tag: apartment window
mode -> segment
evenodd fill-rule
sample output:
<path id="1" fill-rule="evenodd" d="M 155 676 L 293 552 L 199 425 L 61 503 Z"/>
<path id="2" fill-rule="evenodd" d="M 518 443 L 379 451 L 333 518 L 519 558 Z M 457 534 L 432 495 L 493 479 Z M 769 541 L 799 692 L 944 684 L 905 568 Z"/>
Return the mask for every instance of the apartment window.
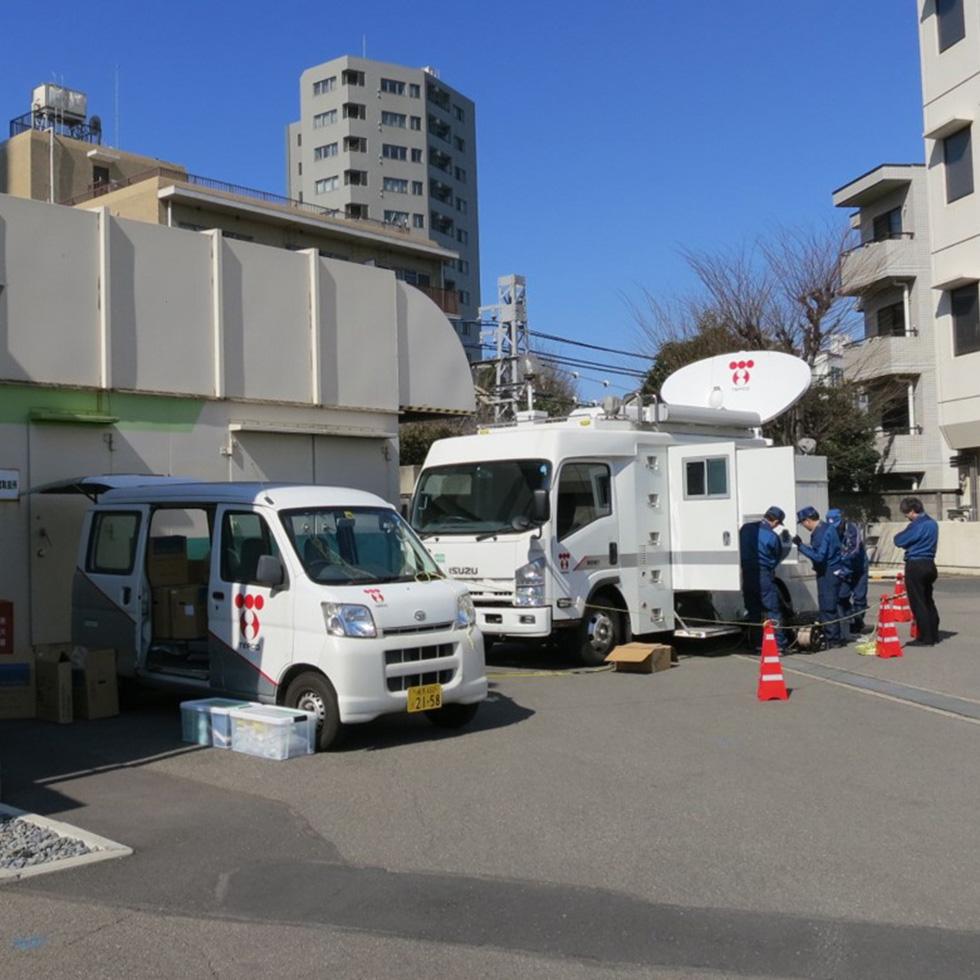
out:
<path id="1" fill-rule="evenodd" d="M 880 422 L 880 428 L 887 433 L 906 433 L 910 432 L 911 422 L 909 407 L 909 402 L 907 396 L 893 397 L 882 406 Z"/>
<path id="2" fill-rule="evenodd" d="M 904 305 L 901 301 L 881 308 L 877 312 L 877 335 L 883 337 L 896 337 L 905 335 L 905 316 Z"/>
<path id="3" fill-rule="evenodd" d="M 350 203 L 345 206 L 345 217 L 353 219 L 369 219 L 369 210 L 367 205 L 361 204 Z"/>
<path id="4" fill-rule="evenodd" d="M 417 116 L 410 116 L 410 126 L 411 130 L 417 131 L 421 131 L 421 117 Z"/>
<path id="5" fill-rule="evenodd" d="M 299 176 L 301 176 L 303 171 L 303 166 L 302 162 L 299 162 L 297 166 L 297 172 Z"/>
<path id="6" fill-rule="evenodd" d="M 297 147 L 302 146 L 302 134 L 300 131 L 297 135 L 296 143 Z"/>
<path id="7" fill-rule="evenodd" d="M 318 146 L 314 149 L 314 160 L 317 161 L 332 157 L 336 157 L 338 153 L 338 142 L 332 142 L 334 143 Z"/>
<path id="8" fill-rule="evenodd" d="M 386 78 L 382 78 L 380 82 L 381 91 L 392 94 L 401 95 L 405 95 L 405 83 L 400 81 Z"/>
<path id="9" fill-rule="evenodd" d="M 973 193 L 974 187 L 971 140 L 971 127 L 967 126 L 942 140 L 946 177 L 947 204 Z"/>
<path id="10" fill-rule="evenodd" d="M 412 181 L 411 190 L 412 194 L 416 196 L 421 196 L 424 191 L 424 187 L 423 182 L 419 181 Z"/>
<path id="11" fill-rule="evenodd" d="M 325 94 L 335 90 L 336 85 L 336 75 L 313 82 L 313 95 L 319 95 Z"/>
<path id="12" fill-rule="evenodd" d="M 456 234 L 457 240 L 460 244 L 468 244 L 468 232 L 463 229 L 458 229 Z"/>
<path id="13" fill-rule="evenodd" d="M 347 69 L 342 72 L 341 79 L 343 85 L 352 86 L 363 86 L 365 79 L 364 73 L 362 71 Z"/>
<path id="14" fill-rule="evenodd" d="M 405 128 L 406 124 L 406 115 L 404 114 L 387 111 L 382 111 L 382 125 L 401 128 Z"/>
<path id="15" fill-rule="evenodd" d="M 455 270 L 457 267 L 457 260 L 453 259 L 449 259 L 444 264 L 444 270 Z"/>
<path id="16" fill-rule="evenodd" d="M 456 180 L 465 183 L 467 180 L 467 175 L 466 170 L 460 167 L 455 167 L 454 171 Z"/>
<path id="17" fill-rule="evenodd" d="M 251 236 L 236 232 L 224 230 L 222 230 L 222 237 L 229 239 L 250 242 L 255 241 L 254 236 Z"/>
<path id="18" fill-rule="evenodd" d="M 457 267 L 459 272 L 463 274 L 469 274 L 470 265 L 469 260 L 459 259 L 457 262 Z"/>
<path id="19" fill-rule="evenodd" d="M 459 121 L 464 121 L 464 111 L 462 107 L 454 104 L 452 107 L 452 113 L 455 119 Z"/>
<path id="20" fill-rule="evenodd" d="M 324 178 L 315 181 L 315 194 L 321 194 L 336 190 L 339 186 L 339 177 L 336 175 Z"/>
<path id="21" fill-rule="evenodd" d="M 420 85 L 413 83 L 409 83 L 408 87 L 408 91 L 409 97 L 414 98 L 420 98 Z"/>
<path id="22" fill-rule="evenodd" d="M 408 193 L 408 180 L 391 177 L 383 177 L 383 190 L 398 193 Z"/>
<path id="23" fill-rule="evenodd" d="M 343 138 L 343 148 L 345 152 L 366 152 L 368 148 L 368 143 L 367 138 L 355 136 L 348 136 Z"/>
<path id="24" fill-rule="evenodd" d="M 404 226 L 408 224 L 409 218 L 409 213 L 396 210 L 384 210 L 384 219 L 385 223 L 400 225 Z"/>
<path id="25" fill-rule="evenodd" d="M 685 461 L 685 485 L 684 492 L 685 498 L 703 499 L 728 497 L 728 461 L 726 457 L 719 457 Z"/>
<path id="26" fill-rule="evenodd" d="M 468 305 L 470 301 L 470 295 L 469 291 L 465 290 L 459 290 L 458 293 L 459 302 L 464 305 Z"/>
<path id="27" fill-rule="evenodd" d="M 460 137 L 453 137 L 453 143 L 456 150 L 461 151 L 465 151 L 465 141 Z"/>
<path id="28" fill-rule="evenodd" d="M 936 9 L 939 45 L 939 51 L 942 52 L 965 37 L 965 24 L 963 0 L 936 0 Z"/>
<path id="29" fill-rule="evenodd" d="M 93 165 L 93 186 L 98 187 L 107 186 L 110 182 L 111 178 L 109 168 L 103 166 Z"/>
<path id="30" fill-rule="evenodd" d="M 404 161 L 407 156 L 407 148 L 403 146 L 391 144 L 382 144 L 382 157 L 386 159 L 400 160 Z"/>
<path id="31" fill-rule="evenodd" d="M 345 103 L 343 106 L 343 118 L 366 120 L 366 108 L 363 104 L 353 103 Z"/>
<path id="32" fill-rule="evenodd" d="M 897 207 L 873 218 L 873 241 L 879 241 L 901 237 L 902 227 L 901 208 Z"/>
<path id="33" fill-rule="evenodd" d="M 338 118 L 338 113 L 336 109 L 331 110 L 313 115 L 313 128 L 322 128 L 336 123 Z"/>
<path id="34" fill-rule="evenodd" d="M 423 158 L 422 155 L 422 150 L 418 148 L 413 148 L 411 151 L 411 161 L 414 163 L 421 163 Z"/>
<path id="35" fill-rule="evenodd" d="M 453 231 L 453 220 L 450 218 L 435 211 L 430 211 L 430 225 L 433 229 L 441 234 L 452 235 Z"/>
<path id="36" fill-rule="evenodd" d="M 366 171 L 352 169 L 344 171 L 344 181 L 345 185 L 358 186 L 367 186 L 368 182 L 368 175 Z"/>
<path id="37" fill-rule="evenodd" d="M 978 309 L 978 283 L 972 284 L 950 291 L 950 301 L 953 324 L 953 337 L 954 357 L 980 351 L 980 309 Z"/>
<path id="38" fill-rule="evenodd" d="M 425 225 L 424 214 L 413 213 L 412 217 L 413 227 L 423 229 Z"/>
<path id="39" fill-rule="evenodd" d="M 456 210 L 461 213 L 467 213 L 467 200 L 457 197 L 455 201 Z"/>

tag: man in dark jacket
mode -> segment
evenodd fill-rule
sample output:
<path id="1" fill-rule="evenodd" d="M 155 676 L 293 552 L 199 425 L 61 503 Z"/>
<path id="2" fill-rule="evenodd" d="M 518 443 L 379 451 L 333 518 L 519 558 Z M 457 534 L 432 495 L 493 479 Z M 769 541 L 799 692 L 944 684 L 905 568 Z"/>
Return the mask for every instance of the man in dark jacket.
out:
<path id="1" fill-rule="evenodd" d="M 820 521 L 820 515 L 811 505 L 797 512 L 797 521 L 811 533 L 810 545 L 804 544 L 798 534 L 792 541 L 804 555 L 811 560 L 817 579 L 818 602 L 820 611 L 820 620 L 824 625 L 824 638 L 826 647 L 846 646 L 842 633 L 840 620 L 840 577 L 837 573 L 842 569 L 840 540 L 836 528 L 829 523 Z"/>
<path id="2" fill-rule="evenodd" d="M 853 617 L 850 622 L 850 628 L 853 634 L 862 633 L 866 628 L 864 619 L 867 608 L 867 597 L 869 581 L 869 558 L 860 527 L 854 520 L 848 520 L 839 509 L 832 508 L 827 511 L 826 520 L 836 527 L 841 541 L 842 553 L 842 564 L 840 593 L 839 597 L 842 616 L 853 612 Z"/>
<path id="3" fill-rule="evenodd" d="M 925 513 L 921 499 L 908 497 L 901 500 L 900 509 L 909 521 L 909 526 L 894 537 L 894 544 L 905 549 L 905 578 L 909 602 L 918 631 L 918 645 L 931 646 L 939 642 L 939 615 L 933 597 L 933 586 L 937 578 L 935 559 L 937 549 L 939 528 L 937 522 Z"/>
<path id="4" fill-rule="evenodd" d="M 749 622 L 755 624 L 767 620 L 773 621 L 779 649 L 784 649 L 786 641 L 782 630 L 778 628 L 781 624 L 781 613 L 778 593 L 774 581 L 776 567 L 783 558 L 783 544 L 775 529 L 782 524 L 786 513 L 777 506 L 770 506 L 760 521 L 749 521 L 740 528 L 739 536 L 743 599 L 746 607 Z M 761 648 L 761 630 L 753 625 L 752 632 L 757 648 Z"/>

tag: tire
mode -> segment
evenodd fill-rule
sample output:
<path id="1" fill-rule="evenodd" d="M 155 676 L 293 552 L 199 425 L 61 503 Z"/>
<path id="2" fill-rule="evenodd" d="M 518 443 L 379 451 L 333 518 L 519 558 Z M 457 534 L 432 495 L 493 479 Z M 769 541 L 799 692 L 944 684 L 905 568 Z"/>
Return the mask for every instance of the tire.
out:
<path id="1" fill-rule="evenodd" d="M 568 652 L 586 666 L 600 666 L 605 664 L 605 658 L 613 648 L 619 644 L 622 636 L 622 614 L 617 610 L 612 610 L 613 603 L 609 594 L 600 594 L 592 599 L 586 606 L 586 613 L 578 627 L 574 629 L 566 640 Z"/>
<path id="2" fill-rule="evenodd" d="M 429 721 L 437 727 L 445 729 L 456 729 L 464 727 L 472 721 L 478 711 L 479 703 L 465 704 L 454 703 L 445 705 L 441 708 L 424 712 Z"/>
<path id="3" fill-rule="evenodd" d="M 288 686 L 284 700 L 284 706 L 312 711 L 318 715 L 316 745 L 319 752 L 337 748 L 342 740 L 344 728 L 340 721 L 336 692 L 328 679 L 321 674 L 310 671 L 297 676 Z"/>

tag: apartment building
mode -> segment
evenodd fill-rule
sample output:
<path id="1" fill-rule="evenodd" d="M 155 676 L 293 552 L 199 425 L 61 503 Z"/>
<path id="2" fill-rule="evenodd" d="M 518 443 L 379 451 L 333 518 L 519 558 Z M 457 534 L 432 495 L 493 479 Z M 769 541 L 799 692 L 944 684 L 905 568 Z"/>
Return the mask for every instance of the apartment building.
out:
<path id="1" fill-rule="evenodd" d="M 287 193 L 291 199 L 337 210 L 349 219 L 379 221 L 386 225 L 428 235 L 436 243 L 457 253 L 444 261 L 442 286 L 458 297 L 458 317 L 452 320 L 471 361 L 479 357 L 479 239 L 475 104 L 441 80 L 434 68 L 410 68 L 346 55 L 305 70 L 300 77 L 300 119 L 286 127 Z"/>
<path id="2" fill-rule="evenodd" d="M 928 203 L 931 226 L 932 292 L 931 307 L 935 316 L 939 423 L 953 453 L 964 489 L 964 505 L 970 519 L 978 520 L 978 461 L 980 454 L 980 204 L 977 164 L 980 155 L 972 149 L 980 133 L 980 0 L 918 0 L 919 30 Z"/>
<path id="3" fill-rule="evenodd" d="M 835 206 L 852 209 L 851 222 L 860 242 L 845 255 L 842 274 L 844 292 L 855 297 L 864 322 L 863 337 L 843 349 L 843 373 L 864 386 L 868 408 L 877 421 L 876 447 L 882 456 L 882 483 L 887 507 L 896 515 L 899 498 L 911 492 L 930 498 L 930 509 L 938 514 L 960 505 L 958 472 L 949 466 L 951 451 L 940 427 L 937 403 L 937 377 L 926 166 L 886 164 L 862 175 L 832 193 Z"/>

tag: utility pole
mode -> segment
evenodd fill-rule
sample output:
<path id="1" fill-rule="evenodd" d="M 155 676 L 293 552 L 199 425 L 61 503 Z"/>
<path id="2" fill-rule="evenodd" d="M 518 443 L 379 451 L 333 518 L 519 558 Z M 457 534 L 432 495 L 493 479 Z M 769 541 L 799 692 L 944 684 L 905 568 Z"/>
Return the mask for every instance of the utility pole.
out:
<path id="1" fill-rule="evenodd" d="M 495 369 L 495 377 L 492 403 L 494 411 L 494 420 L 499 422 L 515 418 L 521 407 L 520 402 L 526 386 L 538 371 L 530 350 L 530 333 L 527 323 L 525 278 L 515 274 L 498 278 L 498 304 L 479 307 L 480 319 L 491 323 L 481 332 L 481 343 L 494 352 L 490 360 Z M 533 394 L 528 387 L 528 408 L 533 409 Z"/>

